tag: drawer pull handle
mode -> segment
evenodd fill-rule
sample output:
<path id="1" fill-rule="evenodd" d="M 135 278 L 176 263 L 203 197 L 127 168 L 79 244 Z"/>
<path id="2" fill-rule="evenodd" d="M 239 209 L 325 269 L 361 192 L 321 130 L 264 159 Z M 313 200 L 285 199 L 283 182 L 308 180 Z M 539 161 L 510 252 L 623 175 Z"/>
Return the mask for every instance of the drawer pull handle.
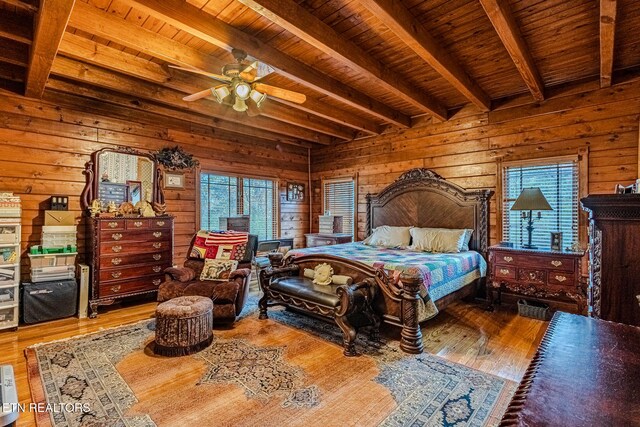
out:
<path id="1" fill-rule="evenodd" d="M 156 279 L 152 281 L 153 285 L 157 286 L 161 283 L 161 279 Z"/>
<path id="2" fill-rule="evenodd" d="M 112 229 L 117 227 L 118 226 L 118 222 L 109 222 L 108 225 L 109 228 L 113 228 Z"/>
<path id="3" fill-rule="evenodd" d="M 110 288 L 113 293 L 116 293 L 120 291 L 121 287 L 120 285 L 116 285 L 118 286 L 114 286 Z"/>
<path id="4" fill-rule="evenodd" d="M 558 282 L 563 282 L 567 280 L 568 279 L 564 276 L 560 275 L 556 275 L 555 278 Z"/>
<path id="5" fill-rule="evenodd" d="M 118 271 L 111 273 L 111 275 L 112 277 L 117 279 L 117 278 L 121 277 L 122 273 L 123 272 Z"/>
<path id="6" fill-rule="evenodd" d="M 157 221 L 156 224 L 161 227 L 165 225 L 165 221 Z"/>
<path id="7" fill-rule="evenodd" d="M 114 240 L 118 241 L 119 240 L 123 237 L 121 233 L 116 233 L 112 234 L 113 241 Z"/>
<path id="8" fill-rule="evenodd" d="M 558 267 L 562 265 L 562 262 L 558 260 L 555 260 L 551 261 L 551 263 L 554 267 Z"/>
<path id="9" fill-rule="evenodd" d="M 153 235 L 154 237 L 158 238 L 162 236 L 162 232 L 154 232 Z"/>
<path id="10" fill-rule="evenodd" d="M 162 247 L 162 243 L 160 242 L 154 242 L 153 245 L 153 247 L 157 249 Z"/>
<path id="11" fill-rule="evenodd" d="M 113 258 L 111 261 L 112 264 L 115 265 L 119 265 L 122 261 L 122 259 L 120 258 Z"/>
<path id="12" fill-rule="evenodd" d="M 536 273 L 532 272 L 529 272 L 529 276 L 530 280 L 535 280 L 536 278 Z"/>
<path id="13" fill-rule="evenodd" d="M 162 255 L 160 254 L 154 254 L 153 257 L 154 261 L 155 259 L 156 261 L 161 259 L 162 257 Z"/>
<path id="14" fill-rule="evenodd" d="M 111 248 L 113 252 L 117 252 L 115 253 L 121 252 L 122 248 L 122 246 L 118 245 L 114 246 L 111 247 L 113 248 Z"/>
<path id="15" fill-rule="evenodd" d="M 162 267 L 158 266 L 154 266 L 153 269 L 154 272 L 157 273 L 161 271 L 162 269 Z"/>
<path id="16" fill-rule="evenodd" d="M 509 256 L 505 256 L 503 257 L 504 261 L 508 262 L 512 262 L 513 260 L 513 258 Z"/>
<path id="17" fill-rule="evenodd" d="M 134 226 L 138 228 L 142 226 L 144 224 L 140 221 L 136 221 L 135 223 L 134 221 Z"/>
<path id="18" fill-rule="evenodd" d="M 504 275 L 505 275 L 509 274 L 510 270 L 508 269 L 500 269 L 499 272 Z"/>

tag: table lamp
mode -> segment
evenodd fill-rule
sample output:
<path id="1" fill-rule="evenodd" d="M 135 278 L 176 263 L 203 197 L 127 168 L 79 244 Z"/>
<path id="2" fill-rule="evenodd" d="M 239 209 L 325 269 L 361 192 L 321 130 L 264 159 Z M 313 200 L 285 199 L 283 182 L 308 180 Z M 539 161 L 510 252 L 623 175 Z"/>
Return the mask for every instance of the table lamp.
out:
<path id="1" fill-rule="evenodd" d="M 539 187 L 535 187 L 533 188 L 524 188 L 511 208 L 511 210 L 522 211 L 522 218 L 527 220 L 528 224 L 526 228 L 528 232 L 528 243 L 523 245 L 523 247 L 531 249 L 536 249 L 536 246 L 532 245 L 532 233 L 534 228 L 533 225 L 534 220 L 532 212 L 533 210 L 539 211 L 536 219 L 541 219 L 541 211 L 544 210 L 553 210 L 552 209 Z"/>

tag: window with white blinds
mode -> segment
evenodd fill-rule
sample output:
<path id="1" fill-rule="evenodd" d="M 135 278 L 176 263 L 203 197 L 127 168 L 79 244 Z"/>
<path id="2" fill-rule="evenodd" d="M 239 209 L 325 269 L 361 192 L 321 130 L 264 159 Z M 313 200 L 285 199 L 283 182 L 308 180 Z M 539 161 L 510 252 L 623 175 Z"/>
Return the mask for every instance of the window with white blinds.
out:
<path id="1" fill-rule="evenodd" d="M 347 179 L 325 180 L 323 184 L 324 203 L 323 208 L 324 213 L 343 217 L 343 233 L 355 234 L 354 220 L 355 210 L 355 183 L 353 178 L 345 178 Z"/>
<path id="2" fill-rule="evenodd" d="M 526 229 L 527 220 L 522 218 L 522 212 L 510 210 L 523 188 L 539 187 L 553 210 L 549 211 L 541 211 L 541 219 L 537 219 L 537 212 L 532 212 L 535 219 L 532 240 L 532 244 L 541 248 L 550 248 L 551 232 L 562 232 L 562 248 L 570 247 L 574 242 L 578 242 L 578 219 L 579 169 L 577 160 L 564 159 L 542 164 L 505 165 L 502 172 L 503 180 L 503 215 L 503 240 L 521 245 L 527 243 L 528 233 Z"/>
<path id="3" fill-rule="evenodd" d="M 200 180 L 200 202 L 201 228 L 209 230 L 219 230 L 219 217 L 249 215 L 250 221 L 250 232 L 257 235 L 264 240 L 276 238 L 278 234 L 279 215 L 278 210 L 278 193 L 277 180 L 263 179 L 222 175 L 209 173 L 201 173 Z"/>

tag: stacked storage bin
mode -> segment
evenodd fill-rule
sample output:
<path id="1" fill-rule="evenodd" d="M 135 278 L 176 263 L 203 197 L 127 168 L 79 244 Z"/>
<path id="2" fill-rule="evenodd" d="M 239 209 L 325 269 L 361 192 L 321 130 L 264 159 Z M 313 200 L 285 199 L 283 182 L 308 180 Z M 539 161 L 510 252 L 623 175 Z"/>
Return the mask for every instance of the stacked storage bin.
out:
<path id="1" fill-rule="evenodd" d="M 14 328 L 18 327 L 19 313 L 19 285 L 20 275 L 21 209 L 20 198 L 10 193 L 0 193 L 0 329 Z"/>
<path id="2" fill-rule="evenodd" d="M 59 280 L 71 279 L 75 278 L 75 260 L 77 253 L 77 230 L 75 225 L 65 226 L 49 226 L 45 225 L 42 229 L 42 245 L 38 246 L 32 246 L 29 255 L 31 262 L 31 281 L 34 283 Z"/>

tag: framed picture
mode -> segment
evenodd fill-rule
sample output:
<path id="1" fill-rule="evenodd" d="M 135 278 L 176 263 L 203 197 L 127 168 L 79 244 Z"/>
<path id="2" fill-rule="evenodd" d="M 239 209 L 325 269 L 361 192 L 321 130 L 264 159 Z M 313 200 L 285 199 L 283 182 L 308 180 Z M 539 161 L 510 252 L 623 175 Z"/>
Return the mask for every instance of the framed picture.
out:
<path id="1" fill-rule="evenodd" d="M 299 183 L 287 182 L 287 190 L 286 197 L 287 201 L 303 201 L 305 194 L 305 184 Z"/>
<path id="2" fill-rule="evenodd" d="M 169 172 L 165 172 L 164 187 L 166 188 L 179 189 L 183 189 L 185 185 L 185 175 L 180 173 Z"/>
<path id="3" fill-rule="evenodd" d="M 561 251 L 562 249 L 562 232 L 551 232 L 551 242 L 550 246 L 552 250 Z"/>

